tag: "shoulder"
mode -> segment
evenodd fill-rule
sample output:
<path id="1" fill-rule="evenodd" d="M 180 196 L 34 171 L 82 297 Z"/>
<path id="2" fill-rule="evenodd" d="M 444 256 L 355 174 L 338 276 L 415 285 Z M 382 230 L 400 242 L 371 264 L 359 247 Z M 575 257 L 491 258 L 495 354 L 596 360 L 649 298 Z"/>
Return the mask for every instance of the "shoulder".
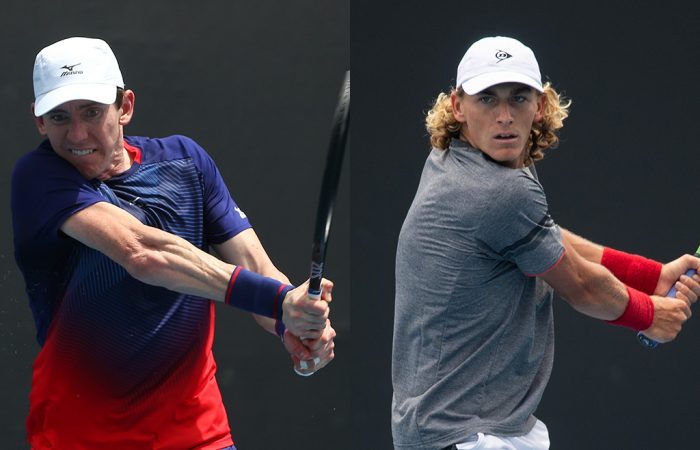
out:
<path id="1" fill-rule="evenodd" d="M 484 211 L 486 222 L 496 222 L 504 224 L 516 222 L 527 216 L 532 219 L 543 217 L 548 211 L 547 199 L 542 186 L 529 169 L 512 169 L 500 166 L 492 171 L 491 176 L 488 180 L 482 180 L 486 194 L 489 199 Z"/>
<path id="2" fill-rule="evenodd" d="M 71 164 L 56 154 L 47 139 L 35 149 L 21 156 L 15 163 L 12 174 L 12 182 L 13 186 L 23 185 L 32 184 L 30 185 L 50 184 L 66 180 L 81 184 L 88 182 Z"/>
<path id="3" fill-rule="evenodd" d="M 171 135 L 171 136 L 155 138 L 136 136 L 125 136 L 125 140 L 130 144 L 141 149 L 143 153 L 144 163 L 185 158 L 193 158 L 197 160 L 206 159 L 210 157 L 203 148 L 192 138 L 182 135 Z"/>
<path id="4" fill-rule="evenodd" d="M 28 171 L 32 171 L 43 168 L 47 165 L 54 166 L 60 166 L 67 163 L 53 151 L 48 140 L 46 140 L 33 150 L 23 155 L 16 161 L 13 172 L 16 174 Z"/>
<path id="5" fill-rule="evenodd" d="M 488 189 L 492 192 L 494 197 L 499 198 L 503 201 L 514 203 L 530 200 L 544 196 L 544 190 L 529 168 L 523 168 L 513 169 L 493 164 L 494 168 L 492 169 L 488 180 L 484 180 Z"/>

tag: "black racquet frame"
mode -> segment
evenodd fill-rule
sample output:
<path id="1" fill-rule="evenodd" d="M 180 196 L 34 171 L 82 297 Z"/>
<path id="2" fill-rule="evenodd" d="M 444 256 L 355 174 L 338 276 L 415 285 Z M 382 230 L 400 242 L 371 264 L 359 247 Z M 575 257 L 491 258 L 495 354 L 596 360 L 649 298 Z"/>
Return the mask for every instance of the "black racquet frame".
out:
<path id="1" fill-rule="evenodd" d="M 321 187 L 316 216 L 315 229 L 313 236 L 310 273 L 310 282 L 308 292 L 309 298 L 321 299 L 321 281 L 323 276 L 326 253 L 335 199 L 337 191 L 348 134 L 350 111 L 350 73 L 348 69 L 345 74 L 334 116 L 331 135 Z"/>

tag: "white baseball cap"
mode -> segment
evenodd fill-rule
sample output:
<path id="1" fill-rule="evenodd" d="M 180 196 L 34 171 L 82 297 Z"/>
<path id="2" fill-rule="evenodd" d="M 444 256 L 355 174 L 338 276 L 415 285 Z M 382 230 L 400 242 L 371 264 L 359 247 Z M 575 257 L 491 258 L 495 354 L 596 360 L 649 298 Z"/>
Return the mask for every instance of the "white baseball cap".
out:
<path id="1" fill-rule="evenodd" d="M 108 44 L 102 40 L 82 37 L 72 37 L 55 43 L 42 49 L 36 56 L 33 72 L 34 91 L 35 95 L 34 113 L 37 118 L 67 101 L 78 100 L 89 100 L 105 104 L 112 104 L 116 99 L 117 86 L 123 88 L 124 84 L 117 60 Z"/>
<path id="2" fill-rule="evenodd" d="M 476 41 L 467 51 L 458 66 L 456 86 L 461 86 L 467 94 L 472 95 L 497 84 L 511 82 L 523 83 L 543 93 L 543 88 L 538 63 L 532 50 L 516 39 L 498 36 L 499 37 L 487 37 Z"/>

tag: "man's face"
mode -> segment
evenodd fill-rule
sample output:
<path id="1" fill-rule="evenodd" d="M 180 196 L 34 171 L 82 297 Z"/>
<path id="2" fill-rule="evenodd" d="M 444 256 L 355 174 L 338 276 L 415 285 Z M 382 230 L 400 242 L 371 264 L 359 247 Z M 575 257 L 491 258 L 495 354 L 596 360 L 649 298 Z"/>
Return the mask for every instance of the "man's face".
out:
<path id="1" fill-rule="evenodd" d="M 493 86 L 473 95 L 464 94 L 461 99 L 454 93 L 452 98 L 453 112 L 456 119 L 462 123 L 460 137 L 466 140 L 474 147 L 485 153 L 494 160 L 508 167 L 521 167 L 524 162 L 524 152 L 533 122 L 541 121 L 544 99 L 534 88 L 518 83 L 505 83 Z"/>
<path id="2" fill-rule="evenodd" d="M 35 120 L 40 133 L 47 136 L 55 152 L 74 166 L 85 178 L 105 180 L 125 171 L 130 167 L 131 163 L 123 145 L 123 135 L 122 126 L 130 121 L 133 103 L 133 94 L 127 95 L 131 91 L 125 91 L 124 102 L 119 110 L 114 104 L 107 105 L 85 100 L 74 100 L 62 104 Z"/>

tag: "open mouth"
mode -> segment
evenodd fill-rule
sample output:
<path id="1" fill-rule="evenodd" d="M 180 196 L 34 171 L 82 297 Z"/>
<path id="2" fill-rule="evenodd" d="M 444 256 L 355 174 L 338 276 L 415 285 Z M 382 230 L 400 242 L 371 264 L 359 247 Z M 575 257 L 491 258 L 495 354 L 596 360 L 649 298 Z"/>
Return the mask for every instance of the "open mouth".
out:
<path id="1" fill-rule="evenodd" d="M 499 133 L 494 136 L 495 139 L 500 140 L 511 140 L 517 138 L 517 135 L 512 133 Z"/>
<path id="2" fill-rule="evenodd" d="M 85 156 L 95 152 L 95 149 L 69 149 L 70 153 L 76 156 Z"/>

